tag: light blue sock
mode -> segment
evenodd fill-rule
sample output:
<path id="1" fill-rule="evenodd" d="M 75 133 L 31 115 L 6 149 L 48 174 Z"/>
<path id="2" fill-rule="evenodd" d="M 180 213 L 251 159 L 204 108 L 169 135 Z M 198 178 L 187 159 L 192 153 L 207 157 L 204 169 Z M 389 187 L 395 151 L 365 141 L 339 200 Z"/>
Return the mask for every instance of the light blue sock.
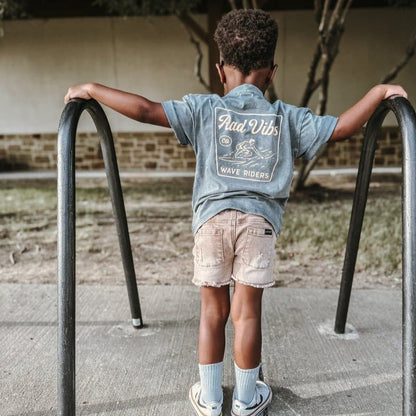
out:
<path id="1" fill-rule="evenodd" d="M 256 383 L 259 375 L 260 365 L 258 367 L 251 369 L 240 369 L 235 362 L 235 370 L 236 384 L 234 394 L 236 399 L 246 404 L 250 404 L 255 395 Z"/>
<path id="2" fill-rule="evenodd" d="M 201 384 L 202 394 L 201 392 L 202 399 L 205 403 L 216 402 L 222 402 L 223 397 L 222 384 L 223 362 L 218 363 L 203 365 L 199 364 L 199 371 Z"/>

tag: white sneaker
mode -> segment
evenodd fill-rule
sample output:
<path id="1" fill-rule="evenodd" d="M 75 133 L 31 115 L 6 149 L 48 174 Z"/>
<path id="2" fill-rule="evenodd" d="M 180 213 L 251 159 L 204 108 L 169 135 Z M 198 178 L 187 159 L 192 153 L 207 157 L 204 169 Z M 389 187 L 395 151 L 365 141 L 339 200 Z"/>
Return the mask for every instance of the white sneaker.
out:
<path id="1" fill-rule="evenodd" d="M 202 400 L 201 395 L 201 383 L 197 382 L 190 388 L 189 393 L 189 397 L 190 401 L 196 412 L 200 416 L 222 416 L 222 402 L 214 402 L 206 403 Z"/>
<path id="2" fill-rule="evenodd" d="M 256 391 L 253 400 L 248 404 L 242 402 L 236 399 L 233 394 L 232 413 L 231 411 L 232 416 L 256 416 L 261 414 L 268 406 L 271 402 L 272 398 L 272 391 L 268 385 L 261 381 L 256 381 Z"/>

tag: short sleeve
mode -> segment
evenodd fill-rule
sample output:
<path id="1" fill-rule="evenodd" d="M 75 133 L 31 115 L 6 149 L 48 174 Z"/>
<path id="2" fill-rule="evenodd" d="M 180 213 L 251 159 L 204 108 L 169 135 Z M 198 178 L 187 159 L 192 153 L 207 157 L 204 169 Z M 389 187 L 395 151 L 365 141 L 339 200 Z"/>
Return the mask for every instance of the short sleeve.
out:
<path id="1" fill-rule="evenodd" d="M 311 110 L 307 109 L 306 110 L 300 126 L 299 136 L 298 151 L 295 157 L 304 157 L 308 160 L 312 159 L 322 145 L 328 141 L 332 134 L 338 121 L 338 118 L 331 116 L 321 116 L 315 115 Z"/>
<path id="2" fill-rule="evenodd" d="M 193 144 L 194 132 L 194 120 L 192 103 L 186 96 L 181 100 L 174 100 L 163 102 L 162 105 L 170 125 L 174 132 L 180 144 L 183 145 Z"/>

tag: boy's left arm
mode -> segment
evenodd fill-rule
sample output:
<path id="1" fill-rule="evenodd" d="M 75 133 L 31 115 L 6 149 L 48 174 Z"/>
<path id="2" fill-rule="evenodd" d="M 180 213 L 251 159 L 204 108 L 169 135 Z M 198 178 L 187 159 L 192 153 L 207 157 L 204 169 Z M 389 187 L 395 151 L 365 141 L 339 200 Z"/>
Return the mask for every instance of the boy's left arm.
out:
<path id="1" fill-rule="evenodd" d="M 166 127 L 171 127 L 161 103 L 151 101 L 142 96 L 124 91 L 112 88 L 96 83 L 86 83 L 70 87 L 65 97 L 65 103 L 68 103 L 70 99 L 75 98 L 90 99 L 92 98 L 114 110 L 128 117 L 140 122 Z"/>
<path id="2" fill-rule="evenodd" d="M 334 141 L 343 140 L 349 138 L 365 124 L 371 116 L 382 100 L 386 99 L 393 95 L 400 95 L 407 98 L 407 93 L 401 86 L 385 84 L 381 84 L 374 87 L 359 101 L 340 116 L 337 124 L 329 140 Z"/>

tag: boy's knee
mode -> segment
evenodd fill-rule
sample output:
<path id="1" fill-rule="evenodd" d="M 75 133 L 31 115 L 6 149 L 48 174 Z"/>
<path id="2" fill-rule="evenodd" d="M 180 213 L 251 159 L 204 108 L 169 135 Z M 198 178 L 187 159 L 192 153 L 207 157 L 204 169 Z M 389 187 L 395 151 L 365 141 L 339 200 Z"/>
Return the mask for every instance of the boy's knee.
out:
<path id="1" fill-rule="evenodd" d="M 259 321 L 261 318 L 261 311 L 258 311 L 257 308 L 244 307 L 240 308 L 232 307 L 230 312 L 230 316 L 234 326 L 245 323 Z"/>
<path id="2" fill-rule="evenodd" d="M 203 319 L 212 323 L 216 323 L 225 325 L 227 321 L 230 314 L 230 303 L 226 301 L 220 301 L 214 298 L 209 300 L 205 299 L 201 304 L 201 316 Z"/>
<path id="3" fill-rule="evenodd" d="M 206 304 L 201 306 L 201 316 L 206 320 L 211 322 L 220 324 L 225 325 L 228 319 L 230 313 L 230 309 L 229 305 L 215 304 Z"/>
<path id="4" fill-rule="evenodd" d="M 262 301 L 262 290 L 242 285 L 238 285 L 234 294 L 231 305 L 231 310 L 230 312 L 232 321 L 234 325 L 240 322 L 260 320 L 261 319 Z"/>
<path id="5" fill-rule="evenodd" d="M 228 319 L 230 312 L 230 305 L 229 292 L 228 287 L 220 288 L 205 287 L 201 289 L 202 298 L 201 296 L 201 317 L 208 320 L 212 322 L 226 323 Z"/>

